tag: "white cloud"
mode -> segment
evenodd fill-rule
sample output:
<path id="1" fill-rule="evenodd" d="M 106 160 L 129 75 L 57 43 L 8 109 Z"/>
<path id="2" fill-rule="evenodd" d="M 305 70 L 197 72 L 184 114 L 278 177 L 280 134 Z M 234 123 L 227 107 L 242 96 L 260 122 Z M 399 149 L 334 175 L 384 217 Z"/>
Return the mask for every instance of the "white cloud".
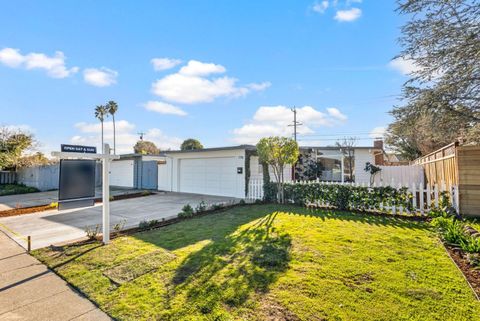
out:
<path id="1" fill-rule="evenodd" d="M 56 51 L 54 55 L 50 57 L 42 53 L 31 53 L 24 55 L 21 54 L 19 49 L 9 48 L 0 49 L 0 63 L 12 68 L 23 68 L 28 70 L 37 69 L 42 69 L 46 71 L 47 75 L 53 78 L 65 78 L 79 71 L 78 67 L 67 68 L 65 64 L 66 56 L 60 51 Z"/>
<path id="2" fill-rule="evenodd" d="M 341 121 L 345 121 L 347 120 L 347 116 L 342 113 L 341 112 L 339 109 L 332 107 L 331 108 L 327 108 L 327 111 L 329 115 L 333 117 L 333 118 Z"/>
<path id="3" fill-rule="evenodd" d="M 389 62 L 389 67 L 399 72 L 404 75 L 409 75 L 418 71 L 419 67 L 414 64 L 413 60 L 409 59 L 406 59 L 402 57 L 399 57 L 394 59 Z"/>
<path id="4" fill-rule="evenodd" d="M 357 8 L 350 8 L 352 9 L 342 10 L 338 10 L 335 15 L 334 19 L 341 22 L 351 22 L 356 20 L 361 17 L 362 12 L 361 9 Z"/>
<path id="5" fill-rule="evenodd" d="M 210 63 L 205 63 L 198 61 L 194 60 L 190 60 L 187 65 L 181 68 L 179 72 L 180 74 L 188 76 L 205 76 L 216 73 L 225 73 L 227 69 L 221 65 Z"/>
<path id="6" fill-rule="evenodd" d="M 257 83 L 252 83 L 245 86 L 237 86 L 237 79 L 232 77 L 225 76 L 217 77 L 207 77 L 213 74 L 221 74 L 227 72 L 224 66 L 211 63 L 204 63 L 194 60 L 190 60 L 187 65 L 182 67 L 179 72 L 168 75 L 156 81 L 152 85 L 152 92 L 163 99 L 172 102 L 188 104 L 202 103 L 211 102 L 218 98 L 223 97 L 233 98 L 243 96 L 253 91 L 257 91 L 264 90 L 271 85 L 269 82 Z"/>
<path id="7" fill-rule="evenodd" d="M 143 105 L 147 110 L 157 112 L 163 114 L 169 114 L 181 116 L 186 116 L 187 114 L 185 111 L 180 108 L 164 102 L 156 101 L 149 101 Z"/>
<path id="8" fill-rule="evenodd" d="M 138 135 L 135 131 L 136 126 L 133 124 L 125 120 L 118 120 L 116 123 L 116 131 L 117 153 L 133 153 L 133 147 L 139 139 Z M 101 127 L 100 122 L 96 123 L 79 123 L 75 124 L 75 128 L 81 132 L 70 139 L 71 143 L 76 144 L 84 144 L 100 147 L 101 141 Z M 144 139 L 154 142 L 161 150 L 174 149 L 178 149 L 183 140 L 177 137 L 166 136 L 159 128 L 152 128 L 147 130 Z M 104 122 L 104 141 L 109 144 L 113 149 L 113 126 L 111 121 Z"/>
<path id="9" fill-rule="evenodd" d="M 268 82 L 256 83 L 252 83 L 245 86 L 252 90 L 257 91 L 262 91 L 270 87 L 271 85 L 271 83 L 267 81 Z"/>
<path id="10" fill-rule="evenodd" d="M 91 68 L 85 69 L 83 73 L 85 82 L 91 85 L 99 87 L 104 87 L 112 85 L 117 82 L 118 72 L 104 67 L 100 68 L 101 69 Z"/>
<path id="11" fill-rule="evenodd" d="M 155 71 L 161 71 L 173 68 L 181 63 L 182 61 L 178 59 L 164 58 L 153 58 L 151 61 Z"/>
<path id="12" fill-rule="evenodd" d="M 243 126 L 233 130 L 233 141 L 242 144 L 256 144 L 260 138 L 273 135 L 290 136 L 293 132 L 293 128 L 288 126 L 293 123 L 293 115 L 291 109 L 285 106 L 263 106 L 258 109 L 251 120 Z M 322 127 L 329 127 L 340 124 L 346 121 L 347 117 L 336 108 L 328 108 L 326 113 L 321 112 L 310 106 L 305 106 L 297 109 L 297 120 L 303 124 L 297 127 L 297 133 L 301 135 L 314 133 L 314 128 Z"/>
<path id="13" fill-rule="evenodd" d="M 384 136 L 386 132 L 386 127 L 382 126 L 381 126 L 373 128 L 370 132 L 369 135 L 371 138 L 379 138 L 384 137 Z"/>
<path id="14" fill-rule="evenodd" d="M 323 1 L 319 2 L 315 2 L 312 6 L 312 10 L 315 12 L 322 14 L 327 10 L 329 6 L 329 2 L 327 1 Z"/>

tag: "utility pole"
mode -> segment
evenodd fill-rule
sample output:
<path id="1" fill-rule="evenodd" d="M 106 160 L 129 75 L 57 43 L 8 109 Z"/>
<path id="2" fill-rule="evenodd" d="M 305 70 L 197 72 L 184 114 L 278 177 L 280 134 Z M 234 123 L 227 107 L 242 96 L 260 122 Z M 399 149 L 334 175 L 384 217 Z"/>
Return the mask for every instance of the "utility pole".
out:
<path id="1" fill-rule="evenodd" d="M 139 135 L 140 135 L 140 140 L 143 141 L 143 136 L 147 133 L 141 132 L 136 133 Z"/>
<path id="2" fill-rule="evenodd" d="M 294 116 L 293 124 L 288 126 L 293 126 L 294 128 L 294 139 L 296 143 L 297 141 L 297 126 L 299 126 L 303 125 L 302 123 L 297 121 L 297 111 L 295 106 L 290 110 L 293 112 Z M 296 179 L 295 175 L 296 176 L 295 172 L 296 162 L 292 167 L 292 178 L 295 182 Z"/>
<path id="3" fill-rule="evenodd" d="M 303 125 L 302 123 L 297 121 L 297 112 L 296 107 L 294 107 L 290 110 L 294 113 L 294 117 L 293 124 L 288 126 L 294 126 L 294 140 L 297 141 L 297 126 L 299 126 Z"/>

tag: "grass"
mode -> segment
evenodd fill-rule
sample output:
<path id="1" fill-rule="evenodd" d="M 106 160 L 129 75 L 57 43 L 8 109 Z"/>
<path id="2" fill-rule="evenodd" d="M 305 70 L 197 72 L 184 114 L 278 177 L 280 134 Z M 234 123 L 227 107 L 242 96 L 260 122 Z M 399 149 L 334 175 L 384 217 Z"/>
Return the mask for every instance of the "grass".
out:
<path id="1" fill-rule="evenodd" d="M 426 223 L 409 221 L 391 217 L 377 217 L 358 214 L 306 209 L 292 206 L 264 205 L 250 205 L 188 220 L 156 230 L 118 238 L 106 247 L 96 243 L 78 246 L 36 250 L 34 254 L 100 306 L 104 311 L 121 320 L 478 320 L 480 306 L 463 277 L 448 257 L 442 245 Z"/>
<path id="2" fill-rule="evenodd" d="M 10 195 L 21 194 L 29 193 L 38 192 L 39 190 L 33 187 L 29 187 L 23 184 L 0 184 L 0 196 Z"/>

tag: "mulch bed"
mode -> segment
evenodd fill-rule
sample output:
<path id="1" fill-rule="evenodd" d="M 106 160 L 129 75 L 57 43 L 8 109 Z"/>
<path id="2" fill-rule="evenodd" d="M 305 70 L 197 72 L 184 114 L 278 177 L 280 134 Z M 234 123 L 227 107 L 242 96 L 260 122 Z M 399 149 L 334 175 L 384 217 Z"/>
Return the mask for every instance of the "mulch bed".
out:
<path id="1" fill-rule="evenodd" d="M 444 245 L 448 253 L 457 266 L 463 273 L 465 277 L 471 286 L 475 293 L 478 300 L 480 300 L 480 269 L 476 268 L 469 263 L 466 256 L 465 252 L 458 248 L 448 245 Z"/>
<path id="2" fill-rule="evenodd" d="M 1 211 L 0 212 L 0 217 L 7 217 L 20 215 L 36 213 L 54 209 L 57 208 L 50 205 L 41 205 L 39 206 L 27 207 L 21 208 L 17 208 Z M 113 201 L 122 200 L 141 197 L 148 196 L 156 194 L 152 192 L 147 193 L 143 192 L 139 192 L 135 193 L 119 195 L 113 197 Z M 95 198 L 95 203 L 102 203 L 102 198 Z"/>
<path id="3" fill-rule="evenodd" d="M 28 207 L 22 208 L 18 208 L 1 211 L 0 212 L 0 217 L 6 217 L 19 215 L 28 214 L 50 210 L 54 209 L 56 208 L 49 205 L 44 205 L 40 206 Z"/>

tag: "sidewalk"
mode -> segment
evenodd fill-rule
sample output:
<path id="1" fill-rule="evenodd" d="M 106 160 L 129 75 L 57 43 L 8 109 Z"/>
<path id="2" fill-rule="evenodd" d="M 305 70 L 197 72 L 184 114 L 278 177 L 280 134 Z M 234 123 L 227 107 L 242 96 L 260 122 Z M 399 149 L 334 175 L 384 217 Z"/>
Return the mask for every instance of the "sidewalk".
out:
<path id="1" fill-rule="evenodd" d="M 63 321 L 69 320 L 82 321 L 94 321 L 111 320 L 108 316 L 72 288 L 68 284 L 33 257 L 27 254 L 24 249 L 0 231 L 0 321 L 10 320 Z"/>

